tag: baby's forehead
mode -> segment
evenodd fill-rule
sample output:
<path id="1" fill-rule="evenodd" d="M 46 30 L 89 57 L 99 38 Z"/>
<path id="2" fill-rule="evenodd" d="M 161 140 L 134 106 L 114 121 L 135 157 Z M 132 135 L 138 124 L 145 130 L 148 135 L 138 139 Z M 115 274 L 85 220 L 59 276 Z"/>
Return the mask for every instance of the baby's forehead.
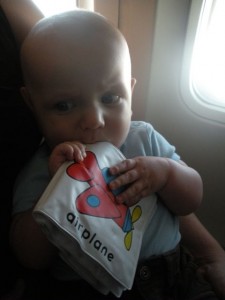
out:
<path id="1" fill-rule="evenodd" d="M 21 57 L 23 71 L 26 78 L 35 75 L 32 73 L 42 74 L 46 71 L 46 67 L 52 70 L 58 71 L 57 66 L 63 66 L 64 70 L 76 67 L 76 69 L 83 68 L 83 62 L 89 66 L 97 69 L 96 62 L 106 63 L 108 66 L 110 62 L 112 65 L 121 63 L 121 67 L 126 63 L 129 67 L 130 60 L 128 47 L 125 40 L 120 32 L 109 23 L 105 18 L 94 13 L 74 11 L 47 18 L 42 20 L 34 27 L 22 46 Z"/>
<path id="2" fill-rule="evenodd" d="M 77 10 L 79 11 L 75 11 L 64 13 L 47 18 L 43 19 L 36 24 L 28 36 L 28 40 L 34 38 L 39 40 L 48 38 L 61 40 L 65 42 L 68 41 L 80 43 L 91 42 L 95 40 L 107 39 L 118 40 L 122 40 L 123 38 L 122 34 L 111 24 L 102 16 L 96 13 L 85 11 L 81 11 Z"/>
<path id="3" fill-rule="evenodd" d="M 111 24 L 102 16 L 96 13 L 85 11 L 81 11 L 77 11 L 67 12 L 47 18 L 45 18 L 38 22 L 31 31 L 22 46 L 21 57 L 36 54 L 37 57 L 39 52 L 42 56 L 44 53 L 50 53 L 58 54 L 55 52 L 62 53 L 75 54 L 80 51 L 89 52 L 92 48 L 96 50 L 100 48 L 109 52 L 116 53 L 123 49 L 128 48 L 125 40 L 120 31 Z"/>

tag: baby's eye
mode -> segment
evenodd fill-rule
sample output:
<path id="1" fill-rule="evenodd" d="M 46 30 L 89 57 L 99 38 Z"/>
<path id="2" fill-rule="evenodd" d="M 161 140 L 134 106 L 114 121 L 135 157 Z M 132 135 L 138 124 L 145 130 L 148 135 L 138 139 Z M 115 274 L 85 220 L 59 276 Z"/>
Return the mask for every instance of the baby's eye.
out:
<path id="1" fill-rule="evenodd" d="M 56 110 L 63 113 L 64 112 L 69 112 L 73 107 L 73 103 L 70 101 L 61 101 L 57 103 L 56 103 L 54 107 L 55 107 Z"/>
<path id="2" fill-rule="evenodd" d="M 120 96 L 111 94 L 105 94 L 107 95 L 103 95 L 101 99 L 103 103 L 108 104 L 116 103 L 119 102 L 120 98 Z"/>

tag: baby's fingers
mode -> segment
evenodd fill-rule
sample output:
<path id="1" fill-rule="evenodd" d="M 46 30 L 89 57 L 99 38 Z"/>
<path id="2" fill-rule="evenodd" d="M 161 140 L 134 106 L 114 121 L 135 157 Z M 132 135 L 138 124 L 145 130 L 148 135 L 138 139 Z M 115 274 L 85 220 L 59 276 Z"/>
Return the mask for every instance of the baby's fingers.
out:
<path id="1" fill-rule="evenodd" d="M 133 184 L 130 185 L 125 191 L 118 195 L 117 195 L 116 199 L 118 203 L 126 203 L 127 206 L 131 206 L 137 203 L 142 198 L 148 195 L 148 190 L 144 187 L 142 182 L 140 181 L 138 181 Z"/>
<path id="2" fill-rule="evenodd" d="M 73 159 L 78 162 L 81 161 L 83 161 L 86 156 L 86 154 L 85 145 L 81 143 L 78 142 L 69 144 L 72 148 L 73 150 Z"/>
<path id="3" fill-rule="evenodd" d="M 80 161 L 84 159 L 86 157 L 85 146 L 78 142 L 66 142 L 64 143 L 58 144 L 53 150 L 49 158 L 49 169 L 51 176 L 53 176 L 62 164 L 66 161 L 71 161 L 75 160 L 76 161 Z"/>
<path id="4" fill-rule="evenodd" d="M 120 189 L 118 188 L 124 187 L 129 185 L 138 179 L 139 176 L 136 170 L 134 169 L 131 170 L 122 174 L 117 177 L 112 181 L 110 182 L 109 187 L 113 190 Z"/>
<path id="5" fill-rule="evenodd" d="M 136 164 L 136 161 L 133 159 L 127 159 L 123 161 L 114 166 L 110 167 L 110 169 L 109 170 L 111 175 L 119 175 L 128 171 L 134 168 Z"/>

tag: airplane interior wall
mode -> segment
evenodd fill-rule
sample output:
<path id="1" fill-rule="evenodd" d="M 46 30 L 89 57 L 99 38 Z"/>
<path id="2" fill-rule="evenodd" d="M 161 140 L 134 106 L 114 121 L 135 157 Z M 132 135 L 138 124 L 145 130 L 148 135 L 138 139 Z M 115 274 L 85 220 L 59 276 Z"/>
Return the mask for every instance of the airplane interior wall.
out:
<path id="1" fill-rule="evenodd" d="M 209 231 L 225 246 L 225 129 L 225 124 L 201 117 L 192 111 L 186 106 L 181 89 L 181 74 L 185 41 L 190 10 L 191 0 L 143 0 L 139 1 L 129 0 L 112 1 L 113 7 L 106 9 L 105 0 L 96 0 L 100 4 L 98 9 L 115 23 L 124 34 L 129 44 L 133 68 L 133 76 L 138 80 L 133 95 L 133 119 L 144 120 L 149 122 L 171 142 L 176 146 L 178 152 L 186 163 L 198 170 L 203 179 L 204 187 L 204 197 L 203 202 L 197 214 L 200 219 Z"/>
<path id="2" fill-rule="evenodd" d="M 219 241 L 225 247 L 225 154 L 225 114 L 223 124 L 200 116 L 189 109 L 185 104 L 181 88 L 181 73 L 186 33 L 191 1 L 181 0 L 157 0 L 157 6 L 155 28 L 152 57 L 151 71 L 148 100 L 149 100 L 145 119 L 153 124 L 170 141 L 176 146 L 178 152 L 186 163 L 198 170 L 203 179 L 204 187 L 204 195 L 203 202 L 200 208 L 197 212 L 198 217 L 208 229 Z"/>
<path id="3" fill-rule="evenodd" d="M 146 108 L 148 99 L 148 91 L 150 74 L 151 62 L 152 44 L 154 31 L 154 27 L 156 7 L 157 0 L 143 0 L 139 1 L 133 0 L 113 0 L 109 1 L 101 0 L 95 0 L 95 10 L 108 18 L 113 24 L 117 26 L 124 35 L 128 43 L 130 51 L 132 63 L 132 75 L 136 78 L 137 82 L 133 94 L 133 101 L 132 105 L 133 111 L 133 119 L 143 120 L 144 118 Z"/>

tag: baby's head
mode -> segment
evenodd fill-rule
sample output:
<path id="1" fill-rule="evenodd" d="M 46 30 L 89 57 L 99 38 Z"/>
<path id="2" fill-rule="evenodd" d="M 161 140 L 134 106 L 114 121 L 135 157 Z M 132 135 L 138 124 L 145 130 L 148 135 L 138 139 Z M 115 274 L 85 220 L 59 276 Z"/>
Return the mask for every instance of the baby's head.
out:
<path id="1" fill-rule="evenodd" d="M 34 112 L 43 134 L 49 146 L 53 147 L 59 143 L 67 141 L 79 141 L 85 144 L 101 141 L 108 141 L 119 147 L 124 141 L 128 133 L 132 113 L 131 106 L 131 96 L 135 81 L 131 76 L 131 65 L 128 47 L 123 35 L 103 17 L 95 13 L 80 10 L 76 10 L 41 20 L 32 30 L 22 45 L 21 54 L 21 60 L 25 83 L 22 92 L 25 100 Z"/>

